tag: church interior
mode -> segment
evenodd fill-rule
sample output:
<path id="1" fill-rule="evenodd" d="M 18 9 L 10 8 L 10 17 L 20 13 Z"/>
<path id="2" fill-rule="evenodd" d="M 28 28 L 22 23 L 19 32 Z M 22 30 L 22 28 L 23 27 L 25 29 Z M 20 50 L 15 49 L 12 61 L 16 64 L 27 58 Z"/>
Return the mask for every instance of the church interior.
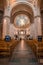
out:
<path id="1" fill-rule="evenodd" d="M 39 65 L 43 65 L 43 0 L 0 0 L 0 65 L 37 65 L 35 64 Z"/>

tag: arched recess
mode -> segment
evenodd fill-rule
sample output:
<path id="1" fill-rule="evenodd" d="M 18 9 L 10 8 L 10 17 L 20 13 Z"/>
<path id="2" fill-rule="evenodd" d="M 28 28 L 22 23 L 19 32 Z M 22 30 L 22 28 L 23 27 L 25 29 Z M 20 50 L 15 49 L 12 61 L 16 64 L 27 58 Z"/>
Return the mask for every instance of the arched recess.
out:
<path id="1" fill-rule="evenodd" d="M 34 23 L 34 14 L 33 9 L 28 5 L 30 4 L 22 3 L 18 3 L 17 5 L 12 8 L 11 12 L 10 16 L 11 14 L 10 23 L 11 23 L 15 22 L 13 21 L 16 16 L 21 13 L 23 13 L 27 15 L 30 19 L 31 21 L 30 20 L 31 24 L 33 24 L 32 27 L 30 25 L 31 30 L 30 34 L 32 35 L 35 34 L 34 28 L 33 30 L 32 30 Z M 23 26 L 22 30 L 24 28 Z M 21 29 L 20 27 L 19 31 Z M 25 30 L 28 28 L 24 27 L 27 28 Z M 28 29 L 29 31 L 29 28 Z M 18 29 L 17 28 L 17 30 L 18 30 Z M 34 32 L 34 33 L 33 34 L 33 32 Z"/>

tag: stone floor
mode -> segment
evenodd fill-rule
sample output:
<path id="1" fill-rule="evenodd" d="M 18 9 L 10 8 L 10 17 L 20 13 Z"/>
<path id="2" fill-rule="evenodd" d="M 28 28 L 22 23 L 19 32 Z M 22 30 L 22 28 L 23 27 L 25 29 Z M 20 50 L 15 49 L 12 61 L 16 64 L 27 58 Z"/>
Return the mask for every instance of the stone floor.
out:
<path id="1" fill-rule="evenodd" d="M 7 58 L 2 58 L 4 59 L 0 58 L 0 65 L 43 65 L 43 64 L 40 64 L 38 63 L 36 58 L 33 52 L 29 46 L 25 43 L 26 42 L 22 40 L 15 48 L 13 52 L 11 57 L 9 58 L 11 59 Z"/>

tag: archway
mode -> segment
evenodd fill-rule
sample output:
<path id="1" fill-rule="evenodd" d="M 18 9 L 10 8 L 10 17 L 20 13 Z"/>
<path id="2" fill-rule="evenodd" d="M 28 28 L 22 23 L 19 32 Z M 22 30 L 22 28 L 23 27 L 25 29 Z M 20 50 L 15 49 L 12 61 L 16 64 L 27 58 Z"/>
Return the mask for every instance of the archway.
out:
<path id="1" fill-rule="evenodd" d="M 13 24 L 15 31 L 17 31 L 17 34 L 20 30 L 27 31 L 27 33 L 26 33 L 28 35 L 27 33 L 32 34 L 31 36 L 33 35 L 33 30 L 31 29 L 31 32 L 30 32 L 30 28 L 32 28 L 34 24 L 34 14 L 33 14 L 33 11 L 31 7 L 24 3 L 19 3 L 19 4 L 13 7 L 11 11 L 11 18 L 10 18 L 10 23 Z M 14 25 L 14 22 L 17 22 L 14 20 L 18 16 L 22 14 L 22 16 L 19 17 L 23 17 L 24 15 L 26 15 L 26 19 L 28 17 L 28 19 L 30 20 L 30 24 L 28 25 L 27 26 L 25 25 L 26 26 L 20 27 L 19 28 L 16 25 Z M 32 27 L 31 27 L 31 24 L 32 24 Z M 17 28 L 16 27 L 17 27 Z M 28 31 L 29 31 L 29 32 Z M 11 33 L 11 32 L 10 32 Z M 35 33 L 35 32 L 34 33 Z"/>

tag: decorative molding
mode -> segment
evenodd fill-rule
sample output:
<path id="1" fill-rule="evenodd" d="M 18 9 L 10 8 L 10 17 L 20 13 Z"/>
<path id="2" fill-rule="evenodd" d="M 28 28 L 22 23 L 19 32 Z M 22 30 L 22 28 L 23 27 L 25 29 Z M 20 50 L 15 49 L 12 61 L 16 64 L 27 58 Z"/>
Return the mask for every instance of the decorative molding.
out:
<path id="1" fill-rule="evenodd" d="M 3 16 L 3 20 L 5 18 L 9 18 L 10 20 L 10 17 L 8 16 Z"/>
<path id="2" fill-rule="evenodd" d="M 42 18 L 41 17 L 41 14 L 40 16 L 38 15 L 34 17 L 34 19 L 38 17 Z"/>

